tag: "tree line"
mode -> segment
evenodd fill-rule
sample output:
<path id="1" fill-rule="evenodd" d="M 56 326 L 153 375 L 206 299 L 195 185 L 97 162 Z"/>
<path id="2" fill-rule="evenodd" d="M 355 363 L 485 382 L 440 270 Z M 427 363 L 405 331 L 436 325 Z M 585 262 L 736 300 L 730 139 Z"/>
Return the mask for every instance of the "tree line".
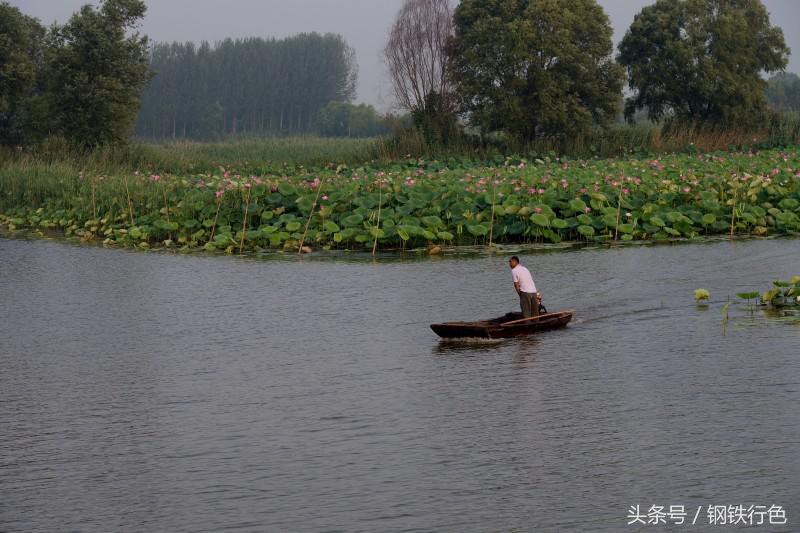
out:
<path id="1" fill-rule="evenodd" d="M 232 135 L 290 135 L 314 133 L 347 136 L 371 136 L 388 133 L 388 121 L 371 106 L 352 104 L 357 78 L 355 52 L 340 35 L 311 33 L 280 39 L 249 38 L 211 43 L 152 43 L 137 30 L 147 8 L 142 0 L 102 0 L 97 8 L 87 3 L 64 24 L 46 27 L 7 2 L 0 2 L 0 145 L 32 145 L 54 135 L 84 147 L 125 143 L 134 133 L 142 137 L 163 138 L 217 139 Z"/>
<path id="2" fill-rule="evenodd" d="M 136 134 L 153 138 L 182 137 L 207 139 L 235 135 L 305 134 L 318 131 L 320 123 L 320 112 L 332 103 L 348 103 L 354 98 L 357 75 L 355 52 L 340 35 L 310 33 L 279 39 L 253 38 L 221 41 L 213 45 L 203 41 L 198 47 L 192 43 L 159 43 L 150 48 L 149 65 L 155 76 L 142 95 L 141 109 L 136 126 Z"/>
<path id="3" fill-rule="evenodd" d="M 719 128 L 759 128 L 770 116 L 769 108 L 796 111 L 800 106 L 798 77 L 783 73 L 789 54 L 781 29 L 772 25 L 762 0 L 657 0 L 638 12 L 615 52 L 609 18 L 596 0 L 461 0 L 453 10 L 449 0 L 405 0 L 392 26 L 383 52 L 398 105 L 430 144 L 445 144 L 469 131 L 481 137 L 502 135 L 523 140 L 565 139 L 602 128 L 624 115 L 630 120 L 643 115 L 656 122 Z M 314 133 L 335 136 L 367 136 L 385 133 L 389 124 L 403 122 L 380 116 L 371 106 L 353 105 L 357 68 L 354 52 L 340 35 L 309 33 L 283 39 L 252 38 L 209 43 L 152 43 L 137 31 L 146 9 L 143 0 L 101 0 L 99 6 L 85 5 L 64 24 L 47 27 L 0 0 L 0 145 L 26 145 L 54 135 L 87 147 L 125 142 L 133 132 L 143 137 L 212 139 L 233 135 L 288 135 Z M 776 74 L 767 83 L 763 74 Z"/>
<path id="4" fill-rule="evenodd" d="M 639 12 L 614 53 L 611 27 L 607 14 L 595 0 L 461 0 L 453 11 L 448 0 L 405 0 L 392 27 L 384 55 L 399 105 L 415 116 L 415 123 L 430 143 L 446 142 L 457 131 L 453 127 L 455 117 L 465 119 L 480 135 L 503 134 L 525 141 L 541 138 L 565 139 L 614 122 L 623 111 L 628 121 L 643 113 L 654 122 L 716 128 L 758 128 L 771 118 L 767 101 L 779 109 L 797 109 L 792 80 L 778 77 L 768 85 L 761 74 L 783 72 L 790 54 L 781 29 L 770 24 L 769 14 L 760 0 L 657 0 Z M 627 84 L 629 96 L 623 99 L 623 85 Z"/>

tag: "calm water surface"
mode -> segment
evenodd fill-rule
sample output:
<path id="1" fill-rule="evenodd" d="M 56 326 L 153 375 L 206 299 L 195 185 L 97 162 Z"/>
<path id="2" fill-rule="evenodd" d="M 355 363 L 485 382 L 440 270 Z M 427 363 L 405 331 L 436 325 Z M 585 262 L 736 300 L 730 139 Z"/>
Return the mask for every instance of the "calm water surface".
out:
<path id="1" fill-rule="evenodd" d="M 576 308 L 577 316 L 568 329 L 528 338 L 488 343 L 441 343 L 427 325 L 436 321 L 495 317 L 514 308 L 516 301 L 504 255 L 415 261 L 295 258 L 263 260 L 112 251 L 53 242 L 0 239 L 0 531 L 637 531 L 626 525 L 629 506 L 724 504 L 782 504 L 790 520 L 787 526 L 754 528 L 758 531 L 800 531 L 800 325 L 798 319 L 771 317 L 734 307 L 726 328 L 718 311 L 727 295 L 764 288 L 771 280 L 800 273 L 800 240 L 767 240 L 532 253 L 521 256 L 534 273 L 549 309 Z M 705 312 L 693 306 L 692 290 L 709 288 L 713 302 Z M 650 526 L 645 531 L 679 529 Z"/>

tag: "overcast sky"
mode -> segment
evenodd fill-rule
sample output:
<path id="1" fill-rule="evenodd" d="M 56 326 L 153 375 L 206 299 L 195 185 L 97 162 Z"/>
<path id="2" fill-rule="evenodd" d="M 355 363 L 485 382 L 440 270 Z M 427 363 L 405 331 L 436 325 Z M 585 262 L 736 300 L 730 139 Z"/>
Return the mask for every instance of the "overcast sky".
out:
<path id="1" fill-rule="evenodd" d="M 215 41 L 230 37 L 282 37 L 302 32 L 340 33 L 356 51 L 359 67 L 358 101 L 374 104 L 381 109 L 388 109 L 392 104 L 391 92 L 380 56 L 390 26 L 403 0 L 145 0 L 149 11 L 140 29 L 156 41 Z M 763 0 L 770 13 L 772 23 L 782 27 L 787 44 L 793 51 L 787 70 L 800 73 L 800 0 Z M 25 13 L 38 18 L 44 23 L 63 22 L 84 3 L 98 3 L 85 0 L 9 0 Z M 639 10 L 654 0 L 598 0 L 609 14 L 615 33 L 615 42 L 619 41 Z"/>

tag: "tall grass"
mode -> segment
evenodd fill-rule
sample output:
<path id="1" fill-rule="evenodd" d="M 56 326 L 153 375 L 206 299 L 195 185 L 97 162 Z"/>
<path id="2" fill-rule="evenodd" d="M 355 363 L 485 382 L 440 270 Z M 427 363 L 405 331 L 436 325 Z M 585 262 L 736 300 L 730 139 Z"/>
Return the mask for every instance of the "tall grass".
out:
<path id="1" fill-rule="evenodd" d="M 707 152 L 720 150 L 785 147 L 800 144 L 800 113 L 777 115 L 759 131 L 681 127 L 666 128 L 651 124 L 625 125 L 620 124 L 568 138 L 542 138 L 525 144 L 502 136 L 479 137 L 464 135 L 445 146 L 428 146 L 416 130 L 406 130 L 388 138 L 354 139 L 307 137 L 285 138 L 243 138 L 211 143 L 184 141 L 157 143 L 134 142 L 122 147 L 100 147 L 90 151 L 77 150 L 62 139 L 51 138 L 36 146 L 25 148 L 0 148 L 0 202 L 29 205 L 53 185 L 59 190 L 83 173 L 94 176 L 165 173 L 187 175 L 215 172 L 222 168 L 245 174 L 297 174 L 310 169 L 344 164 L 352 167 L 361 165 L 386 166 L 408 158 L 471 160 L 480 163 L 511 155 L 530 158 L 554 154 L 585 158 L 601 158 L 694 151 Z"/>

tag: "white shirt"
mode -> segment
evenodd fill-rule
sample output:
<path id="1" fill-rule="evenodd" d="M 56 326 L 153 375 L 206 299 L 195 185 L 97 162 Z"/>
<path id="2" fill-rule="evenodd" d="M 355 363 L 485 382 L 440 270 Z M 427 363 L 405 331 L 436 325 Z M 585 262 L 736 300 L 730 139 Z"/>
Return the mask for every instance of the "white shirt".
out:
<path id="1" fill-rule="evenodd" d="M 532 275 L 528 269 L 520 264 L 512 269 L 512 278 L 515 283 L 519 283 L 520 291 L 527 293 L 536 293 L 537 291 Z"/>

